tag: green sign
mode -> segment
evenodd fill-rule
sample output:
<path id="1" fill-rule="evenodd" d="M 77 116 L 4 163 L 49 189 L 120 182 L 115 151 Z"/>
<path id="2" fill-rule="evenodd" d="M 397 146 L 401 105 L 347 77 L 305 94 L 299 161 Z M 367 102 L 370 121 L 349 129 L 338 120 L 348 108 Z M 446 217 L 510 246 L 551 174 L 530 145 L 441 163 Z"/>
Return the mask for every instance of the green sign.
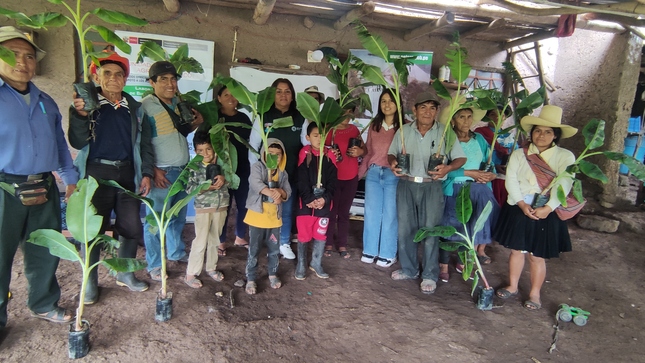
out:
<path id="1" fill-rule="evenodd" d="M 423 65 L 431 65 L 432 63 L 433 52 L 406 51 L 389 51 L 388 57 L 390 62 L 402 58 L 409 58 L 410 63 L 414 64 Z"/>
<path id="2" fill-rule="evenodd" d="M 135 85 L 127 85 L 124 87 L 124 91 L 129 94 L 135 98 L 139 99 L 144 96 L 148 94 L 151 94 L 153 89 L 151 86 Z"/>

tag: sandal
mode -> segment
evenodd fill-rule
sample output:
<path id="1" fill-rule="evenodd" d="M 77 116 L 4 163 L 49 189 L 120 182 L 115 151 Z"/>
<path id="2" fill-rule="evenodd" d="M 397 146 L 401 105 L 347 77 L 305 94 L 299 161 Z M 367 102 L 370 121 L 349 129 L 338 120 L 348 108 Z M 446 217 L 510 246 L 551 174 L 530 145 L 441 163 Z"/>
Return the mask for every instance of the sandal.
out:
<path id="1" fill-rule="evenodd" d="M 418 278 L 418 274 L 413 277 L 408 275 L 404 273 L 402 269 L 400 269 L 393 272 L 392 271 L 391 278 L 394 280 L 398 280 L 396 281 L 403 280 L 409 280 L 416 279 Z"/>
<path id="2" fill-rule="evenodd" d="M 225 256 L 226 256 L 226 248 L 222 246 L 224 245 L 222 244 L 221 243 L 218 247 L 218 256 L 222 257 Z"/>
<path id="3" fill-rule="evenodd" d="M 533 311 L 541 309 L 541 303 L 532 301 L 530 300 L 528 300 L 523 303 L 523 307 L 529 310 Z"/>
<path id="4" fill-rule="evenodd" d="M 275 289 L 279 289 L 281 286 L 282 285 L 280 279 L 276 276 L 269 276 L 269 279 L 271 288 Z"/>
<path id="5" fill-rule="evenodd" d="M 224 277 L 223 273 L 219 271 L 215 270 L 211 271 L 207 271 L 208 276 L 210 276 L 214 281 L 219 282 L 223 281 Z"/>
<path id="6" fill-rule="evenodd" d="M 243 247 L 248 249 L 249 245 L 249 243 L 245 240 L 241 238 L 237 237 L 234 243 L 234 246 L 239 247 Z"/>
<path id="7" fill-rule="evenodd" d="M 420 285 L 421 292 L 425 294 L 433 294 L 436 290 L 437 285 L 435 281 L 428 279 L 423 279 Z"/>
<path id="8" fill-rule="evenodd" d="M 331 249 L 325 249 L 324 253 L 324 257 L 331 257 L 332 255 L 333 250 Z"/>
<path id="9" fill-rule="evenodd" d="M 59 323 L 67 323 L 73 320 L 74 316 L 70 315 L 66 315 L 66 310 L 60 307 L 56 307 L 56 308 L 46 313 L 41 314 L 33 312 L 31 312 L 31 316 L 40 319 L 46 320 L 50 322 Z"/>
<path id="10" fill-rule="evenodd" d="M 194 276 L 191 278 L 189 280 L 187 275 L 185 279 L 184 278 L 184 283 L 188 286 L 192 288 L 197 289 L 202 287 L 202 285 L 201 281 Z"/>
<path id="11" fill-rule="evenodd" d="M 350 259 L 351 257 L 351 256 L 347 250 L 340 250 L 339 252 L 341 257 L 345 259 Z"/>
<path id="12" fill-rule="evenodd" d="M 505 288 L 501 288 L 496 291 L 496 295 L 500 298 L 505 299 L 507 299 L 513 296 L 517 295 L 519 290 L 514 291 L 516 292 L 511 292 L 507 289 Z"/>
<path id="13" fill-rule="evenodd" d="M 481 265 L 487 265 L 491 264 L 492 260 L 489 256 L 485 255 L 478 255 L 477 257 Z"/>
<path id="14" fill-rule="evenodd" d="M 255 282 L 253 281 L 248 281 L 246 284 L 245 291 L 247 294 L 252 295 L 256 294 L 257 286 Z"/>

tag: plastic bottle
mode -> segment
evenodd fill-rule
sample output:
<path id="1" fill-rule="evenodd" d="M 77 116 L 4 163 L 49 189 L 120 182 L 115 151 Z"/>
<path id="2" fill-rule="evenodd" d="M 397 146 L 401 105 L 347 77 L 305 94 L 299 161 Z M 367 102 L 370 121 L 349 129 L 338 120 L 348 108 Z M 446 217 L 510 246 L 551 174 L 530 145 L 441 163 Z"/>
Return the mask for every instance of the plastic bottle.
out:
<path id="1" fill-rule="evenodd" d="M 450 69 L 447 65 L 443 65 L 440 69 L 439 73 L 439 77 L 438 77 L 441 82 L 449 82 L 450 78 Z"/>

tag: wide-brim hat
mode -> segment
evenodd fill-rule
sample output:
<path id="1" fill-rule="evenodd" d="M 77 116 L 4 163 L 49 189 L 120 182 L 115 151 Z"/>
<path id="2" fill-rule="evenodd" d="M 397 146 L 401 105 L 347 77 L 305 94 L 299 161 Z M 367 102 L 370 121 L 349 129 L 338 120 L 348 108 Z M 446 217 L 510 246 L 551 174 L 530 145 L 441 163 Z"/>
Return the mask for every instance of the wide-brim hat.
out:
<path id="1" fill-rule="evenodd" d="M 112 52 L 108 57 L 98 58 L 100 65 L 111 64 L 116 64 L 120 66 L 124 71 L 126 79 L 129 75 L 129 60 L 126 58 L 121 56 L 116 53 Z M 89 69 L 90 74 L 97 74 L 97 68 L 96 64 L 92 62 Z"/>
<path id="2" fill-rule="evenodd" d="M 455 112 L 455 115 L 459 111 L 463 109 L 470 109 L 473 113 L 473 124 L 478 122 L 482 120 L 486 115 L 487 111 L 481 109 L 474 106 L 468 106 L 464 107 L 463 104 L 466 103 L 466 99 L 462 94 L 458 100 L 459 106 Z M 449 120 L 450 106 L 445 106 L 447 107 L 442 108 L 439 114 L 439 120 L 442 124 L 446 124 Z"/>
<path id="3" fill-rule="evenodd" d="M 546 105 L 542 107 L 539 117 L 531 116 L 526 116 L 521 119 L 520 123 L 522 128 L 528 133 L 530 133 L 531 129 L 534 125 L 555 128 L 560 128 L 562 132 L 561 138 L 569 138 L 577 133 L 577 128 L 567 125 L 562 124 L 562 108 L 550 105 Z"/>
<path id="4" fill-rule="evenodd" d="M 27 42 L 32 46 L 33 46 L 36 52 L 36 57 L 37 61 L 42 60 L 47 53 L 40 48 L 28 37 L 23 32 L 12 26 L 4 26 L 0 28 L 0 43 L 14 39 L 21 39 Z"/>
<path id="5" fill-rule="evenodd" d="M 151 65 L 148 76 L 148 80 L 161 75 L 166 74 L 170 74 L 174 75 L 178 80 L 182 76 L 178 74 L 175 66 L 171 62 L 167 61 L 157 61 Z"/>
<path id="6" fill-rule="evenodd" d="M 320 96 L 321 100 L 325 100 L 325 96 L 323 92 L 320 92 L 317 86 L 310 86 L 303 91 L 306 93 L 316 93 Z"/>

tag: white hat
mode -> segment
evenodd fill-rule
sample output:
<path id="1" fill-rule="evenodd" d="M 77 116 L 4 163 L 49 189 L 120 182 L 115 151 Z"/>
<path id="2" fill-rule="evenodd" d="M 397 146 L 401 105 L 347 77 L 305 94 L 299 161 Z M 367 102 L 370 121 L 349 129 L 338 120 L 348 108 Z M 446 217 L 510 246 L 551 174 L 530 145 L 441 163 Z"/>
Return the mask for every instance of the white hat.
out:
<path id="1" fill-rule="evenodd" d="M 523 129 L 528 133 L 530 133 L 532 126 L 536 125 L 554 128 L 560 128 L 562 132 L 561 138 L 567 138 L 577 134 L 577 128 L 568 125 L 564 125 L 561 123 L 562 115 L 562 108 L 550 105 L 546 105 L 542 107 L 539 117 L 531 116 L 526 116 L 521 119 L 520 123 Z"/>
<path id="2" fill-rule="evenodd" d="M 46 52 L 41 49 L 30 39 L 22 32 L 16 28 L 12 26 L 5 26 L 0 28 L 0 44 L 7 41 L 14 39 L 21 39 L 26 41 L 33 46 L 36 52 L 37 61 L 40 61 L 45 56 Z"/>

